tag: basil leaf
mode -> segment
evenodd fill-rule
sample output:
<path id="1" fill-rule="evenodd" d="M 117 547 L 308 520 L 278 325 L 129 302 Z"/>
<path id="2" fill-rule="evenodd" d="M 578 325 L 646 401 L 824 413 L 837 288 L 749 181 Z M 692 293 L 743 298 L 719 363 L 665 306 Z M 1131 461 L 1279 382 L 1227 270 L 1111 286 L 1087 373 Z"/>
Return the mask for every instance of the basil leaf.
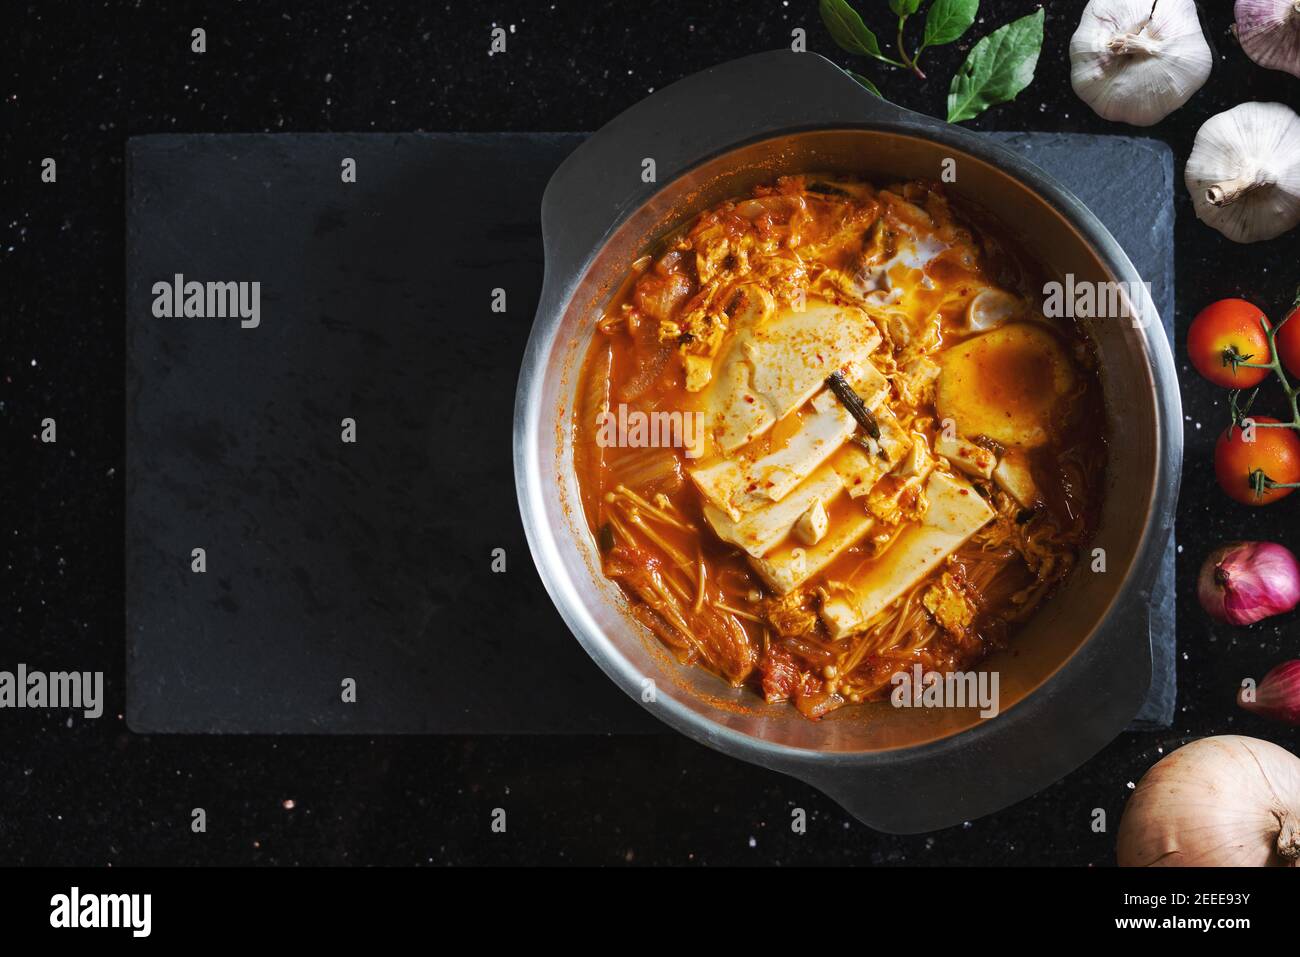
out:
<path id="1" fill-rule="evenodd" d="M 872 93 L 884 100 L 883 95 L 876 85 L 868 78 L 853 71 L 846 70 L 845 72 Z"/>
<path id="2" fill-rule="evenodd" d="M 926 47 L 945 45 L 953 42 L 961 37 L 972 25 L 978 13 L 980 0 L 937 0 L 927 11 L 923 40 L 918 52 Z"/>
<path id="3" fill-rule="evenodd" d="M 1041 7 L 1037 12 L 1010 23 L 988 35 L 978 42 L 952 80 L 947 102 L 948 122 L 954 123 L 975 117 L 990 107 L 1013 99 L 1032 82 L 1043 40 L 1044 11 Z"/>
<path id="4" fill-rule="evenodd" d="M 920 6 L 921 0 L 889 0 L 889 6 L 892 12 L 900 18 L 909 16 L 917 12 Z"/>
<path id="5" fill-rule="evenodd" d="M 881 53 L 878 41 L 874 33 L 866 27 L 858 13 L 844 0 L 819 0 L 819 9 L 822 19 L 835 42 L 842 48 L 851 53 L 881 58 Z"/>

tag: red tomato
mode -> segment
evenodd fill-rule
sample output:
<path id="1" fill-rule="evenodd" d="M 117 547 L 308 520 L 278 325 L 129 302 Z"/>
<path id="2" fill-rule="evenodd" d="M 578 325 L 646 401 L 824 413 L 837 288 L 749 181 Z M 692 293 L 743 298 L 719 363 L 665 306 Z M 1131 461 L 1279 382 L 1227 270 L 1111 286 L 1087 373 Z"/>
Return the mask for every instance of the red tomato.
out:
<path id="1" fill-rule="evenodd" d="M 1223 299 L 1209 305 L 1195 317 L 1189 330 L 1187 346 L 1189 357 L 1194 366 L 1203 377 L 1220 386 L 1242 389 L 1257 386 L 1268 376 L 1270 370 L 1235 366 L 1225 358 L 1235 350 L 1236 355 L 1260 363 L 1267 363 L 1270 358 L 1268 338 L 1261 321 L 1265 316 L 1259 308 L 1242 299 Z"/>
<path id="2" fill-rule="evenodd" d="M 1278 330 L 1275 339 L 1275 345 L 1282 363 L 1292 375 L 1300 377 L 1300 298 Z"/>
<path id="3" fill-rule="evenodd" d="M 1290 494 L 1294 488 L 1271 488 L 1256 496 L 1253 473 L 1259 471 L 1276 483 L 1289 484 L 1300 483 L 1300 435 L 1292 428 L 1254 428 L 1254 441 L 1245 442 L 1246 429 L 1238 426 L 1225 431 L 1216 442 L 1214 461 L 1216 477 L 1224 492 L 1238 502 L 1254 506 L 1270 504 Z M 1264 416 L 1251 416 L 1255 423 L 1274 423 L 1279 420 Z"/>

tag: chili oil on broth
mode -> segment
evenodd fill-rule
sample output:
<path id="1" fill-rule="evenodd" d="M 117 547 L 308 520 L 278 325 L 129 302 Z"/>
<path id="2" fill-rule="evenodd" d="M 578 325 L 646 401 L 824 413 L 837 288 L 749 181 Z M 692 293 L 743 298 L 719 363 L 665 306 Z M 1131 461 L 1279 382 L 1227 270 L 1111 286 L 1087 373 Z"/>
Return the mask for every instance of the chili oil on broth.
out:
<path id="1" fill-rule="evenodd" d="M 939 185 L 914 182 L 882 188 L 843 178 L 795 176 L 709 209 L 635 263 L 602 317 L 579 379 L 574 451 L 583 507 L 607 577 L 620 583 L 631 614 L 679 658 L 811 717 L 887 696 L 891 675 L 904 670 L 964 671 L 999 649 L 1073 568 L 1096 526 L 1105 467 L 1104 413 L 1092 347 L 1079 328 L 1043 317 L 1034 304 L 1042 270 L 977 213 L 953 207 Z M 621 414 L 701 422 L 696 448 L 632 445 L 607 427 Z M 838 371 L 867 412 L 856 414 L 824 383 Z"/>

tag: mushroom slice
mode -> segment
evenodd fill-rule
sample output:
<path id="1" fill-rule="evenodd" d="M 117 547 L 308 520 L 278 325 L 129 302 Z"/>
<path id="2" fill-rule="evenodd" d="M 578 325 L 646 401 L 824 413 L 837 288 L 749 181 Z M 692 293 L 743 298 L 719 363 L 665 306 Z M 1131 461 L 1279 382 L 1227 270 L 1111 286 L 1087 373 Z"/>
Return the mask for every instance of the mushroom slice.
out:
<path id="1" fill-rule="evenodd" d="M 1017 297 L 1002 290 L 990 287 L 983 290 L 971 299 L 966 309 L 966 319 L 968 327 L 974 332 L 984 332 L 1002 325 L 1019 317 L 1024 310 L 1024 303 Z"/>

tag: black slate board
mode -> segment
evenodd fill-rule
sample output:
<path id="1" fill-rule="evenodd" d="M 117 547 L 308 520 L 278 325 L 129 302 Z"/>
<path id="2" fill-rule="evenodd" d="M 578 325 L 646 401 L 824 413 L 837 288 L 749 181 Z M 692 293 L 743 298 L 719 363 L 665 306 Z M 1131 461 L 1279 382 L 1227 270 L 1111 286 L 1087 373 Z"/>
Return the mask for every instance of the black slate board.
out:
<path id="1" fill-rule="evenodd" d="M 540 285 L 542 256 L 537 215 L 546 179 L 585 134 L 293 134 L 142 137 L 127 143 L 127 721 L 133 730 L 156 732 L 639 733 L 662 728 L 601 675 L 569 634 L 536 578 L 517 517 L 510 452 L 513 387 Z M 1063 180 L 1103 218 L 1148 280 L 1167 324 L 1172 318 L 1172 157 L 1166 147 L 1147 140 L 1048 134 L 993 134 Z M 242 330 L 234 319 L 154 319 L 152 285 L 178 273 L 191 280 L 261 281 L 262 325 Z M 1152 696 L 1140 717 L 1147 726 L 1168 724 L 1173 706 L 1172 564 Z M 357 443 L 339 440 L 343 417 L 357 420 Z M 206 549 L 207 572 L 189 570 L 194 547 Z M 356 159 L 357 182 L 342 183 L 340 163 Z M 495 288 L 506 289 L 507 313 L 490 311 Z M 505 549 L 507 572 L 490 571 L 495 548 Z M 356 702 L 341 700 L 345 678 L 356 681 Z M 1154 208 L 1169 214 L 1137 220 L 1128 211 Z"/>

